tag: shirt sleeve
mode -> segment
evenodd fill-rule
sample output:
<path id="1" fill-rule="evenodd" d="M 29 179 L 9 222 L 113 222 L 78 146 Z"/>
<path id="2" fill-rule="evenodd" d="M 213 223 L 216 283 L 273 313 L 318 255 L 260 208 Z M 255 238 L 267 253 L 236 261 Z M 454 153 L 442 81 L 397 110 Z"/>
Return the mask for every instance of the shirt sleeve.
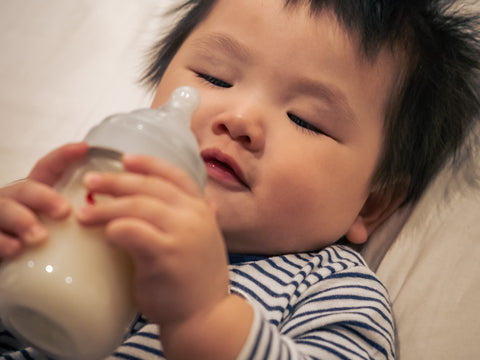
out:
<path id="1" fill-rule="evenodd" d="M 21 342 L 17 339 L 7 330 L 5 328 L 3 324 L 0 319 L 0 360 L 48 360 L 47 357 L 41 354 L 37 351 L 29 347 L 25 348 Z"/>
<path id="2" fill-rule="evenodd" d="M 390 360 L 395 358 L 394 337 L 394 325 L 386 292 L 382 285 L 367 268 L 350 269 L 332 274 L 330 278 L 317 282 L 298 295 L 287 317 L 277 325 L 266 319 L 261 308 L 254 305 L 254 319 L 248 339 L 238 359 L 242 360 L 287 359 L 386 359 Z"/>

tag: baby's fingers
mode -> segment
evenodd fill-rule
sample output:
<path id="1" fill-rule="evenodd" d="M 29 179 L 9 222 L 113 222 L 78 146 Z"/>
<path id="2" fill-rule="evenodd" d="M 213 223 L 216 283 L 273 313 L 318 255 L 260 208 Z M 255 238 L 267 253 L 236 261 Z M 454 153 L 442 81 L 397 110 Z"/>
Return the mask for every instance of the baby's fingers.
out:
<path id="1" fill-rule="evenodd" d="M 1 189 L 0 194 L 0 198 L 9 199 L 22 205 L 26 208 L 31 209 L 31 212 L 41 213 L 53 219 L 60 219 L 66 217 L 70 211 L 70 205 L 67 200 L 58 193 L 52 188 L 44 184 L 33 181 L 27 179 L 7 187 Z M 0 217 L 8 217 L 8 212 L 11 211 L 7 208 L 10 202 L 4 203 L 4 207 Z"/>
<path id="2" fill-rule="evenodd" d="M 74 162 L 81 159 L 86 155 L 88 148 L 87 143 L 84 142 L 80 143 L 71 143 L 58 148 L 48 154 L 38 161 L 38 162 L 32 170 L 28 177 L 33 180 L 35 180 L 51 186 L 57 182 L 69 166 Z"/>
<path id="3" fill-rule="evenodd" d="M 162 178 L 147 175 L 131 173 L 127 172 L 123 173 L 103 173 L 89 172 L 84 179 L 84 183 L 88 191 L 94 194 L 102 194 L 114 197 L 139 196 L 146 196 L 158 199 L 170 204 L 180 204 L 191 195 L 182 190 L 175 184 Z"/>
<path id="4" fill-rule="evenodd" d="M 70 206 L 67 201 L 53 189 L 43 184 L 29 180 L 25 180 L 0 189 L 0 258 L 8 258 L 15 255 L 22 249 L 23 245 L 36 244 L 45 241 L 47 237 L 47 231 L 36 216 L 36 213 L 41 213 L 53 219 L 59 219 L 67 216 L 70 211 Z"/>
<path id="5" fill-rule="evenodd" d="M 134 173 L 163 178 L 165 180 L 170 182 L 191 195 L 199 195 L 199 188 L 192 178 L 182 169 L 164 160 L 142 155 L 132 155 L 128 154 L 123 156 L 123 163 L 126 170 Z"/>
<path id="6" fill-rule="evenodd" d="M 92 226 L 99 225 L 103 225 L 115 219 L 128 217 L 141 219 L 154 225 L 160 227 L 162 223 L 161 219 L 167 216 L 164 205 L 147 196 L 135 196 L 131 197 L 125 197 L 104 201 L 92 206 L 88 205 L 78 210 L 76 214 L 78 220 L 84 225 Z"/>
<path id="7" fill-rule="evenodd" d="M 0 258 L 7 258 L 12 256 L 21 250 L 23 244 L 35 244 L 46 240 L 47 236 L 47 231 L 40 223 L 34 214 L 28 209 L 22 205 L 8 198 L 0 198 L 0 212 L 3 214 L 0 217 Z"/>
<path id="8" fill-rule="evenodd" d="M 143 265 L 144 268 L 147 263 L 156 262 L 158 259 L 159 253 L 155 251 L 152 251 L 152 243 L 157 244 L 161 244 L 163 241 L 162 233 L 159 232 L 157 228 L 142 220 L 134 218 L 120 218 L 109 223 L 106 229 L 106 234 L 107 238 L 110 242 L 123 249 L 131 255 L 137 265 Z"/>
<path id="9" fill-rule="evenodd" d="M 78 220 L 84 225 L 106 225 L 105 232 L 108 241 L 126 250 L 138 263 L 143 264 L 147 261 L 154 261 L 157 256 L 152 250 L 152 244 L 157 244 L 164 233 L 158 226 L 153 212 L 140 212 L 137 207 L 128 201 L 122 199 L 106 204 L 85 207 L 77 213 Z"/>
<path id="10" fill-rule="evenodd" d="M 1 259 L 6 259 L 14 257 L 15 255 L 19 254 L 22 248 L 21 244 L 18 240 L 17 238 L 10 236 L 9 235 L 0 233 L 0 261 L 1 263 Z"/>

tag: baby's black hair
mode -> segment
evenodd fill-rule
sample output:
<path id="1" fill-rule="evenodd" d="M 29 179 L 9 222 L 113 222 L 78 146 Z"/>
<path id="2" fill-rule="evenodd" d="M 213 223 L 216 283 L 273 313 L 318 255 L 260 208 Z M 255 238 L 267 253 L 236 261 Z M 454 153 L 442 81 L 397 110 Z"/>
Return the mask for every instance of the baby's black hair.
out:
<path id="1" fill-rule="evenodd" d="M 283 0 L 286 8 L 298 6 L 309 6 L 312 17 L 324 10 L 332 11 L 347 31 L 360 37 L 363 55 L 370 61 L 374 61 L 382 49 L 388 49 L 401 60 L 402 70 L 401 83 L 392 98 L 384 124 L 384 143 L 382 156 L 371 181 L 372 190 L 381 195 L 389 196 L 404 195 L 405 203 L 418 200 L 428 185 L 449 158 L 455 154 L 471 129 L 478 120 L 480 106 L 479 85 L 480 61 L 479 14 L 467 14 L 455 1 L 439 0 Z M 217 0 L 187 0 L 172 11 L 182 14 L 172 30 L 152 48 L 151 61 L 142 80 L 153 88 L 157 86 L 174 55 L 194 28 L 208 15 Z"/>

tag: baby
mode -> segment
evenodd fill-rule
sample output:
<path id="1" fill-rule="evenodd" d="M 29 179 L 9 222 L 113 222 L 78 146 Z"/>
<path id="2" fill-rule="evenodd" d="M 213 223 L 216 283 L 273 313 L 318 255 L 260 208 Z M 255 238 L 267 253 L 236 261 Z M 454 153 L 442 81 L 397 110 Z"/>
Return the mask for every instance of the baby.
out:
<path id="1" fill-rule="evenodd" d="M 145 80 L 155 90 L 154 107 L 164 104 L 174 89 L 185 84 L 197 88 L 202 99 L 190 125 L 199 145 L 209 178 L 203 194 L 186 174 L 172 165 L 150 157 L 127 154 L 123 159 L 125 174 L 91 173 L 84 178 L 86 190 L 113 196 L 115 200 L 79 209 L 75 217 L 85 226 L 104 225 L 107 241 L 129 253 L 135 263 L 134 296 L 142 315 L 112 359 L 222 359 L 357 358 L 394 359 L 394 325 L 387 292 L 356 251 L 338 241 L 358 246 L 401 205 L 416 201 L 448 157 L 454 153 L 471 126 L 480 106 L 474 87 L 480 59 L 480 46 L 472 31 L 470 19 L 446 13 L 441 1 L 395 1 L 189 0 L 176 10 L 182 15 L 174 28 L 158 45 Z M 11 258 L 26 246 L 46 241 L 48 235 L 34 214 L 41 213 L 59 220 L 71 213 L 70 205 L 51 188 L 68 164 L 85 156 L 87 143 L 62 146 L 39 161 L 26 180 L 0 189 L 0 257 Z M 7 358 L 43 358 L 33 349 L 22 349 L 8 333 L 0 333 L 0 347 Z"/>

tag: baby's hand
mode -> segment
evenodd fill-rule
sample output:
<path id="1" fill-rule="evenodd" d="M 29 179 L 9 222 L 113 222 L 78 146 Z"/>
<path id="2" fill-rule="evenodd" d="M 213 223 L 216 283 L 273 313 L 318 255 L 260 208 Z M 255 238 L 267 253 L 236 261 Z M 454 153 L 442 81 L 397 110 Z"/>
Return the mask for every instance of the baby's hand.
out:
<path id="1" fill-rule="evenodd" d="M 228 296 L 228 274 L 226 252 L 221 232 L 216 221 L 215 212 L 205 201 L 193 180 L 183 171 L 168 163 L 144 156 L 125 156 L 124 161 L 125 173 L 91 173 L 86 175 L 85 184 L 90 192 L 111 195 L 113 199 L 88 206 L 80 210 L 78 214 L 79 221 L 85 225 L 106 225 L 106 235 L 109 242 L 124 249 L 132 256 L 135 266 L 135 297 L 140 310 L 151 320 L 164 326 L 183 321 L 204 313 Z"/>
<path id="2" fill-rule="evenodd" d="M 4 187 L 0 189 L 0 259 L 11 258 L 18 254 L 25 245 L 37 244 L 47 240 L 47 231 L 37 218 L 36 214 L 40 213 L 53 219 L 60 219 L 68 215 L 70 211 L 70 204 L 51 187 L 60 177 L 68 166 L 74 161 L 81 159 L 86 153 L 88 145 L 84 143 L 68 144 L 53 151 L 41 159 L 35 166 L 27 178 Z"/>

